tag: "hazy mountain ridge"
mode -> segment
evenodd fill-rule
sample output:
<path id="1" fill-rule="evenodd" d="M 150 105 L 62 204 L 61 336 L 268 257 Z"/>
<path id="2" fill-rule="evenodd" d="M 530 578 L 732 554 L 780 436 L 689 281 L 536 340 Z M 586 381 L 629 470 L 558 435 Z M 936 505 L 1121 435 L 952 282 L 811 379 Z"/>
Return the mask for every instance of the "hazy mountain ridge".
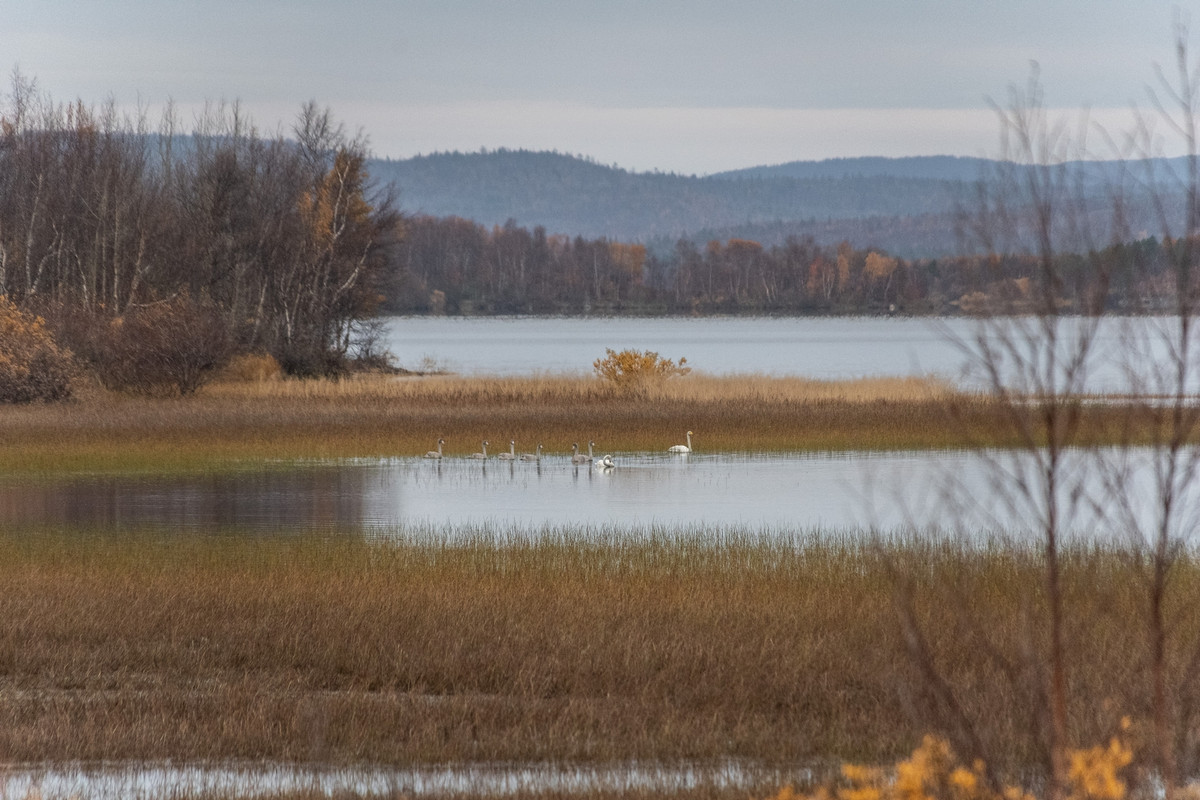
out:
<path id="1" fill-rule="evenodd" d="M 790 236 L 812 236 L 822 245 L 846 240 L 912 258 L 951 255 L 959 246 L 954 211 L 971 193 L 977 180 L 997 173 L 1003 162 L 979 158 L 947 156 L 845 158 L 754 167 L 701 177 L 659 172 L 639 173 L 552 151 L 501 150 L 466 153 L 441 153 L 400 160 L 373 159 L 369 168 L 378 181 L 396 185 L 402 210 L 407 214 L 465 218 L 486 226 L 502 225 L 510 220 L 525 228 L 543 227 L 547 233 L 645 243 L 661 251 L 682 237 L 701 243 L 712 239 L 749 238 L 768 246 L 782 244 Z M 1121 163 L 1100 161 L 1065 164 L 1083 177 L 1090 193 L 1100 198 L 1125 178 Z M 1163 159 L 1153 164 L 1164 176 L 1187 165 L 1179 159 Z M 1145 168 L 1145 163 L 1131 162 L 1134 169 Z"/>
<path id="2" fill-rule="evenodd" d="M 977 180 L 984 171 L 996 163 L 984 158 L 949 156 L 915 156 L 898 158 L 870 157 L 838 158 L 815 161 L 796 161 L 775 165 L 765 165 L 716 173 L 711 177 L 726 178 L 843 178 L 852 176 L 871 177 L 881 176 L 971 182 Z"/>
<path id="3" fill-rule="evenodd" d="M 751 174 L 701 177 L 664 173 L 637 173 L 564 154 L 503 149 L 491 152 L 434 154 L 399 161 L 374 160 L 370 169 L 378 181 L 395 183 L 405 213 L 464 217 L 485 225 L 500 225 L 511 219 L 525 227 L 543 226 L 549 233 L 645 242 L 674 239 L 693 234 L 749 225 L 765 226 L 792 221 L 810 222 L 933 215 L 949 212 L 965 187 L 962 181 L 920 176 L 918 169 L 907 175 L 863 174 L 794 177 Z"/>

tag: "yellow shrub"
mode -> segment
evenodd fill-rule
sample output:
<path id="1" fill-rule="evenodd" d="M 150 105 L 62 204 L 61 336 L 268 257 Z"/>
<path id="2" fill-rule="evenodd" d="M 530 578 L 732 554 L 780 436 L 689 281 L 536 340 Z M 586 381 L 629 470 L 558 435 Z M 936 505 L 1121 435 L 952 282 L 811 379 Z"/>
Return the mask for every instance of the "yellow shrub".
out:
<path id="1" fill-rule="evenodd" d="M 65 399 L 71 395 L 70 377 L 72 370 L 71 352 L 59 347 L 47 329 L 43 318 L 22 311 L 4 296 L 0 294 L 0 402 L 19 403 Z"/>
<path id="2" fill-rule="evenodd" d="M 1107 747 L 1098 746 L 1085 750 L 1074 750 L 1069 753 L 1069 774 L 1072 790 L 1069 800 L 1124 800 L 1127 786 L 1118 773 L 1132 762 L 1132 753 L 1124 743 L 1114 736 Z"/>
<path id="3" fill-rule="evenodd" d="M 598 376 L 621 388 L 641 388 L 658 383 L 670 377 L 689 373 L 692 369 L 686 366 L 686 358 L 680 358 L 678 365 L 673 360 L 661 357 L 657 352 L 651 351 L 623 350 L 619 352 L 606 348 L 606 357 L 595 361 L 592 366 Z"/>
<path id="4" fill-rule="evenodd" d="M 936 736 L 927 736 L 907 761 L 900 761 L 890 773 L 882 769 L 849 764 L 842 766 L 840 783 L 819 787 L 810 795 L 799 794 L 791 787 L 785 787 L 771 800 L 1037 800 L 1019 787 L 1007 786 L 995 791 L 987 777 L 984 763 L 978 761 L 969 767 L 961 764 L 946 741 Z M 1121 773 L 1132 761 L 1132 753 L 1121 739 L 1114 737 L 1108 746 L 1069 751 L 1069 800 L 1125 800 L 1127 788 Z"/>

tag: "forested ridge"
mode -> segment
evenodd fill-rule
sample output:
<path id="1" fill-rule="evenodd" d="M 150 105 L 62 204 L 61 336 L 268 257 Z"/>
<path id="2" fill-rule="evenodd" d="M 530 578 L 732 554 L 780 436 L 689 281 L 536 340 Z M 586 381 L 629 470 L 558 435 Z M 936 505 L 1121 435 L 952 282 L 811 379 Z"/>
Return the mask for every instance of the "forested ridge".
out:
<path id="1" fill-rule="evenodd" d="M 712 240 L 751 239 L 768 247 L 784 245 L 789 238 L 811 238 L 823 246 L 835 246 L 844 241 L 907 258 L 942 258 L 959 254 L 972 244 L 961 234 L 960 211 L 975 204 L 978 186 L 1012 166 L 996 160 L 942 156 L 899 158 L 845 158 L 755 167 L 703 177 L 653 172 L 641 174 L 566 153 L 498 150 L 469 153 L 440 153 L 401 160 L 372 159 L 368 167 L 381 184 L 393 184 L 407 214 L 465 218 L 490 227 L 511 222 L 531 230 L 540 227 L 553 234 L 641 243 L 657 254 L 669 253 L 682 238 L 702 247 Z M 1099 208 L 1111 208 L 1112 191 L 1122 191 L 1129 225 L 1149 235 L 1157 229 L 1146 198 L 1132 199 L 1130 175 L 1178 176 L 1188 170 L 1181 159 L 1157 159 L 1154 163 L 1109 161 L 1070 162 L 1062 165 L 1079 182 L 1082 193 Z"/>
<path id="2" fill-rule="evenodd" d="M 752 173 L 705 177 L 660 173 L 637 173 L 564 154 L 513 150 L 475 153 L 443 153 L 397 161 L 377 159 L 369 165 L 380 182 L 395 184 L 406 211 L 429 216 L 460 216 L 491 226 L 512 220 L 527 228 L 542 227 L 554 233 L 662 244 L 708 232 L 727 239 L 736 226 L 793 224 L 814 226 L 837 219 L 860 241 L 882 231 L 870 219 L 906 219 L 951 213 L 967 187 L 962 180 L 882 173 L 823 172 L 797 177 Z M 894 249 L 889 239 L 865 243 Z M 953 228 L 949 216 L 942 216 L 942 229 Z M 944 235 L 934 246 L 947 253 Z M 821 233 L 817 228 L 789 233 Z M 786 235 L 764 243 L 782 243 Z"/>

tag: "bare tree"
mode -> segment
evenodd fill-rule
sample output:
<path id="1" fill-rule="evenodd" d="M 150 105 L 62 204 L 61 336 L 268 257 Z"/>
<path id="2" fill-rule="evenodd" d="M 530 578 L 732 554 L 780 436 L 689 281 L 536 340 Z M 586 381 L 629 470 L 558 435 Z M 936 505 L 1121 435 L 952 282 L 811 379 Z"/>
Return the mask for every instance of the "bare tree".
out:
<path id="1" fill-rule="evenodd" d="M 989 256 L 990 290 L 977 299 L 978 322 L 972 335 L 958 339 L 993 410 L 1004 418 L 1016 444 L 1012 451 L 983 453 L 993 491 L 1010 523 L 1023 520 L 1036 539 L 1042 584 L 1037 600 L 1027 602 L 1025 639 L 998 647 L 969 612 L 959 614 L 961 630 L 1029 706 L 1030 731 L 1044 760 L 1047 796 L 1062 799 L 1068 788 L 1068 754 L 1079 742 L 1083 705 L 1099 699 L 1071 694 L 1072 673 L 1084 671 L 1081 642 L 1099 610 L 1073 607 L 1063 583 L 1064 553 L 1073 531 L 1102 519 L 1111 535 L 1112 558 L 1123 554 L 1141 575 L 1141 614 L 1118 621 L 1145 638 L 1132 682 L 1106 690 L 1127 710 L 1147 723 L 1145 759 L 1170 799 L 1200 765 L 1200 630 L 1173 579 L 1200 525 L 1200 423 L 1197 313 L 1200 290 L 1197 242 L 1200 235 L 1200 155 L 1196 149 L 1200 108 L 1200 65 L 1189 57 L 1187 30 L 1176 24 L 1174 70 L 1157 70 L 1157 83 L 1150 91 L 1151 108 L 1122 139 L 1104 134 L 1122 158 L 1099 169 L 1086 166 L 1087 120 L 1074 129 L 1047 117 L 1037 74 L 1000 109 L 1004 158 L 960 218 L 963 229 Z M 931 640 L 916 622 L 911 580 L 897 575 L 897 604 L 911 653 L 936 712 L 933 721 L 955 738 L 963 752 L 987 757 L 986 735 L 940 664 Z M 1104 435 L 1117 446 L 1098 447 L 1085 426 L 1088 398 L 1101 391 L 1121 393 L 1104 408 L 1112 424 Z M 1007 273 L 1007 256 L 1014 252 L 1036 259 L 1037 271 L 1020 277 Z M 1187 155 L 1177 161 L 1162 158 L 1160 128 L 1182 143 Z M 1161 247 L 1124 249 L 1124 243 L 1144 238 L 1147 226 L 1161 236 Z M 1130 268 L 1135 274 L 1119 282 L 1122 291 L 1137 290 L 1136 297 L 1114 295 L 1114 274 Z M 1112 308 L 1132 309 L 1136 317 L 1112 317 Z M 961 600 L 961 588 L 949 584 L 942 589 Z"/>
<path id="2" fill-rule="evenodd" d="M 1195 730 L 1200 723 L 1200 640 L 1190 615 L 1182 615 L 1171 577 L 1200 525 L 1200 497 L 1195 486 L 1200 475 L 1200 408 L 1195 401 L 1200 388 L 1196 315 L 1200 298 L 1197 239 L 1200 234 L 1200 177 L 1196 131 L 1200 118 L 1200 63 L 1190 59 L 1186 25 L 1176 20 L 1174 70 L 1169 73 L 1156 65 L 1156 84 L 1148 89 L 1151 112 L 1136 115 L 1136 124 L 1119 146 L 1132 155 L 1111 196 L 1124 239 L 1133 239 L 1144 225 L 1158 232 L 1164 246 L 1149 253 L 1138 253 L 1133 265 L 1143 291 L 1133 306 L 1146 314 L 1123 325 L 1121 363 L 1125 382 L 1132 388 L 1134 417 L 1121 446 L 1100 462 L 1111 515 L 1119 521 L 1142 575 L 1148 715 L 1152 722 L 1153 759 L 1168 799 L 1175 797 L 1182 775 L 1194 775 L 1199 763 Z M 1162 157 L 1159 126 L 1184 147 L 1183 159 L 1169 160 Z"/>
<path id="3" fill-rule="evenodd" d="M 958 616 L 961 632 L 1025 705 L 1030 745 L 1042 761 L 1047 797 L 1060 800 L 1068 795 L 1070 750 L 1073 745 L 1071 697 L 1072 635 L 1079 625 L 1066 604 L 1063 571 L 1068 537 L 1089 507 L 1079 401 L 1087 391 L 1105 307 L 1108 265 L 1097 242 L 1108 243 L 1111 231 L 1095 214 L 1083 179 L 1071 166 L 1086 150 L 1086 125 L 1077 130 L 1048 116 L 1036 67 L 1025 87 L 1013 89 L 1007 105 L 996 106 L 1001 132 L 1001 156 L 993 174 L 985 176 L 960 222 L 974 244 L 984 251 L 989 290 L 976 296 L 972 309 L 978 318 L 971 334 L 954 338 L 970 363 L 969 379 L 987 395 L 990 410 L 1003 422 L 1014 445 L 1009 451 L 979 451 L 989 477 L 989 492 L 1015 536 L 1032 536 L 1041 585 L 1026 598 L 1024 631 L 1019 641 L 994 642 L 978 620 L 965 611 Z M 984 729 L 987 722 L 968 711 L 970 705 L 941 669 L 927 632 L 919 629 L 910 583 L 900 574 L 896 601 L 909 650 L 930 698 L 931 722 L 944 730 L 964 754 L 993 763 Z M 950 483 L 948 509 L 978 502 L 973 493 Z M 1090 292 L 1073 292 L 1071 270 L 1087 270 Z M 979 514 L 963 513 L 964 536 L 978 536 Z M 1012 263 L 1034 263 L 1034 271 L 1018 276 L 1007 269 Z M 943 587 L 961 607 L 965 592 L 952 584 Z M 1013 545 L 1014 553 L 1025 552 L 1026 542 Z"/>

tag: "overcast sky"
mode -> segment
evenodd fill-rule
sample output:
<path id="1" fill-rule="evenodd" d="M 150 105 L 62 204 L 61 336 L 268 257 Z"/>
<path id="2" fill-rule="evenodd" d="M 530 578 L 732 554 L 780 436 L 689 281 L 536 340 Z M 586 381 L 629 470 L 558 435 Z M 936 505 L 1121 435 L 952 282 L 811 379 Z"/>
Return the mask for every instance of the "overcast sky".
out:
<path id="1" fill-rule="evenodd" d="M 314 98 L 349 126 L 367 132 L 375 155 L 399 158 L 438 151 L 504 147 L 559 150 L 634 169 L 702 174 L 745 166 L 858 155 L 996 155 L 998 126 L 987 100 L 1004 101 L 1011 85 L 1025 83 L 1033 59 L 1039 63 L 1048 105 L 1067 110 L 1085 106 L 1110 127 L 1122 127 L 1130 103 L 1143 104 L 1156 62 L 1173 65 L 1172 25 L 1181 4 L 1159 0 L 736 0 L 731 2 L 522 0 L 487 2 L 444 0 L 198 0 L 178 3 L 161 0 L 6 0 L 0 24 L 0 55 L 58 101 L 140 103 L 154 110 L 171 98 L 184 113 L 185 124 L 205 101 L 239 99 L 265 133 L 289 126 L 302 102 Z"/>

